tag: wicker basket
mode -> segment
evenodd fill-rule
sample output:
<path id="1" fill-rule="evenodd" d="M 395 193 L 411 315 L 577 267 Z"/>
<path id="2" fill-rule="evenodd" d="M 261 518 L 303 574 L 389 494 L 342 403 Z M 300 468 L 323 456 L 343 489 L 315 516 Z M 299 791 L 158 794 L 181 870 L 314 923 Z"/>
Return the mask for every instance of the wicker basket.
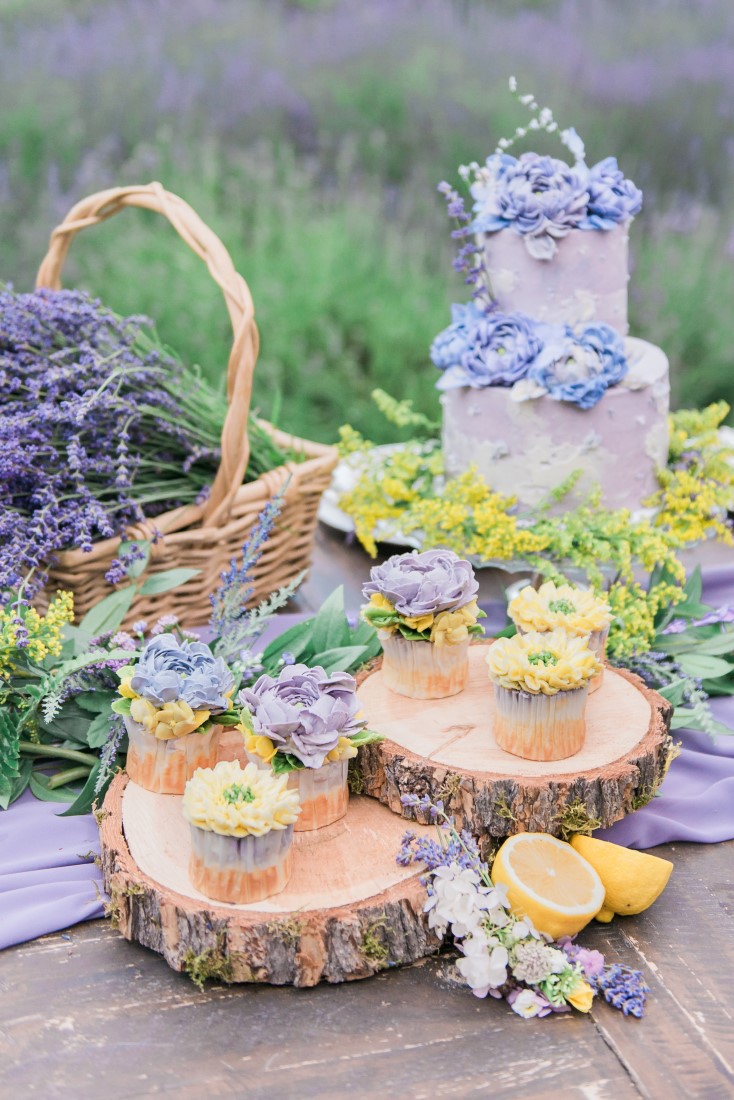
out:
<path id="1" fill-rule="evenodd" d="M 183 565 L 200 571 L 197 576 L 172 592 L 136 599 L 125 622 L 152 618 L 175 610 L 184 625 L 199 625 L 208 621 L 210 610 L 209 594 L 216 588 L 222 568 L 238 555 L 262 508 L 287 484 L 281 516 L 256 568 L 254 600 L 258 600 L 292 579 L 309 565 L 318 505 L 337 460 L 336 449 L 282 433 L 263 421 L 262 425 L 279 444 L 303 456 L 303 461 L 290 463 L 273 470 L 247 485 L 242 484 L 249 457 L 247 427 L 253 376 L 259 342 L 251 294 L 245 281 L 235 270 L 230 257 L 220 240 L 185 202 L 156 183 L 98 192 L 76 204 L 51 236 L 48 253 L 41 264 L 35 285 L 59 290 L 61 270 L 72 239 L 78 231 L 101 222 L 129 206 L 141 207 L 164 215 L 191 249 L 205 261 L 212 277 L 223 292 L 234 334 L 227 375 L 228 410 L 222 431 L 221 463 L 206 504 L 177 508 L 127 530 L 128 539 L 151 539 L 156 529 L 163 535 L 152 547 L 147 575 Z M 104 576 L 119 549 L 120 538 L 97 541 L 89 554 L 76 549 L 60 553 L 49 575 L 47 594 L 61 588 L 74 592 L 76 616 L 80 618 L 97 602 L 112 591 Z"/>

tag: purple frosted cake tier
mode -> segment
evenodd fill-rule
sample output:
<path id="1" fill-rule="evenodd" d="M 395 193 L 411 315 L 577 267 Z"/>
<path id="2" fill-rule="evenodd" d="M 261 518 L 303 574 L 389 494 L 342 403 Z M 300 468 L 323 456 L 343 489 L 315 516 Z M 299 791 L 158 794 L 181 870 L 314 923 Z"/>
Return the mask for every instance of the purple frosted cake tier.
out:
<path id="1" fill-rule="evenodd" d="M 511 387 L 459 388 L 443 393 L 443 446 L 447 476 L 456 476 L 473 464 L 491 487 L 506 495 L 515 495 L 523 505 L 535 506 L 576 469 L 584 470 L 576 491 L 588 491 L 596 483 L 601 483 L 605 507 L 639 509 L 643 500 L 658 489 L 656 470 L 667 461 L 669 394 L 668 359 L 658 347 L 629 337 L 625 342 L 630 369 L 623 383 L 610 388 L 593 408 L 587 410 L 546 396 L 521 402 L 513 400 Z"/>
<path id="2" fill-rule="evenodd" d="M 610 230 L 574 230 L 558 241 L 556 255 L 548 260 L 535 259 L 528 253 L 524 236 L 510 229 L 480 235 L 484 248 L 484 261 L 490 276 L 492 290 L 502 312 L 520 311 L 538 321 L 577 324 L 585 322 L 605 322 L 623 335 L 627 335 L 628 226 L 622 224 Z"/>

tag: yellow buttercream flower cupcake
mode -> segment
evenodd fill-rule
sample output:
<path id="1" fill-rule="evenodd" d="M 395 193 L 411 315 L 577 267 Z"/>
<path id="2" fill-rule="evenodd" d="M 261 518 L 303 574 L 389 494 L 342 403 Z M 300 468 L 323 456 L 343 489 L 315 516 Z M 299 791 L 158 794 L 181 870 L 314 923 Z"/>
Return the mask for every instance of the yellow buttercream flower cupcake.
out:
<path id="1" fill-rule="evenodd" d="M 498 745 L 506 751 L 526 759 L 548 761 L 567 758 L 580 751 L 585 735 L 585 709 L 591 680 L 602 668 L 598 659 L 588 646 L 586 637 L 573 637 L 561 629 L 546 633 L 531 632 L 493 642 L 487 656 L 489 676 L 494 686 L 493 732 Z"/>
<path id="2" fill-rule="evenodd" d="M 291 850 L 294 824 L 300 812 L 300 801 L 298 791 L 288 787 L 288 775 L 278 775 L 249 763 L 244 769 L 237 761 L 222 761 L 213 768 L 199 769 L 186 785 L 182 802 L 182 812 L 191 825 L 191 850 L 189 873 L 193 886 L 208 898 L 243 905 L 283 891 L 291 872 Z"/>
<path id="3" fill-rule="evenodd" d="M 549 580 L 536 589 L 529 585 L 522 589 L 509 603 L 508 615 L 522 634 L 530 631 L 545 632 L 562 629 L 573 635 L 586 637 L 590 648 L 602 662 L 613 615 L 609 603 L 589 590 L 578 589 L 568 584 L 557 585 Z M 602 683 L 603 668 L 590 683 L 590 692 L 595 691 Z"/>

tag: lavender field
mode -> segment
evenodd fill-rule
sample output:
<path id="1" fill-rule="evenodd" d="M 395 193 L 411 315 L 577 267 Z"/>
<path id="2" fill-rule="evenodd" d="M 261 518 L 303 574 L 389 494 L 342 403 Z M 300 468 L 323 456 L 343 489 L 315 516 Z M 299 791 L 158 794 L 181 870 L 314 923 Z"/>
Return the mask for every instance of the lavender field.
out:
<path id="1" fill-rule="evenodd" d="M 435 412 L 436 399 L 427 348 L 465 288 L 451 270 L 451 240 L 437 184 L 466 160 L 481 159 L 524 118 L 506 88 L 509 74 L 585 137 L 590 162 L 611 154 L 645 192 L 645 206 L 632 231 L 631 329 L 665 348 L 673 364 L 677 404 L 700 404 L 723 395 L 734 405 L 734 7 L 729 0 L 433 0 L 50 0 L 0 0 L 0 280 L 30 287 L 51 229 L 75 200 L 96 189 L 157 178 L 190 202 L 223 239 L 253 290 L 264 343 L 254 392 L 259 409 L 293 431 L 327 441 L 346 418 L 377 441 L 388 433 L 368 399 L 375 385 Z M 224 305 L 199 262 L 154 218 L 131 212 L 75 241 L 66 274 L 68 284 L 90 288 L 118 311 L 147 311 L 171 345 L 217 378 L 226 364 L 228 333 Z"/>

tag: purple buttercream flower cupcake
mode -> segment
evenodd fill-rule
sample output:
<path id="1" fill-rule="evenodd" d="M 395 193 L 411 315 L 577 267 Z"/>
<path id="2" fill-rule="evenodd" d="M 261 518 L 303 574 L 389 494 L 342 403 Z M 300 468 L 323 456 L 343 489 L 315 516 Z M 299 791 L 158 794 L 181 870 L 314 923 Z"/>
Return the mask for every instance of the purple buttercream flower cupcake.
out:
<path id="1" fill-rule="evenodd" d="M 436 549 L 420 553 L 414 552 L 394 556 L 371 570 L 370 580 L 362 589 L 369 602 L 362 610 L 363 617 L 377 629 L 384 652 L 382 671 L 389 688 L 399 694 L 414 698 L 442 698 L 456 694 L 465 688 L 468 675 L 468 646 L 472 636 L 484 634 L 477 620 L 485 615 L 477 607 L 478 584 L 470 563 L 448 550 Z"/>
<path id="2" fill-rule="evenodd" d="M 277 678 L 266 674 L 261 676 L 251 688 L 245 688 L 238 694 L 246 752 L 251 760 L 280 773 L 290 772 L 289 784 L 299 789 L 302 811 L 295 827 L 297 831 L 313 830 L 332 823 L 346 814 L 348 801 L 347 779 L 348 761 L 357 755 L 357 746 L 376 739 L 360 717 L 354 677 L 345 672 L 326 673 L 321 666 L 310 668 L 302 663 L 284 666 Z"/>

